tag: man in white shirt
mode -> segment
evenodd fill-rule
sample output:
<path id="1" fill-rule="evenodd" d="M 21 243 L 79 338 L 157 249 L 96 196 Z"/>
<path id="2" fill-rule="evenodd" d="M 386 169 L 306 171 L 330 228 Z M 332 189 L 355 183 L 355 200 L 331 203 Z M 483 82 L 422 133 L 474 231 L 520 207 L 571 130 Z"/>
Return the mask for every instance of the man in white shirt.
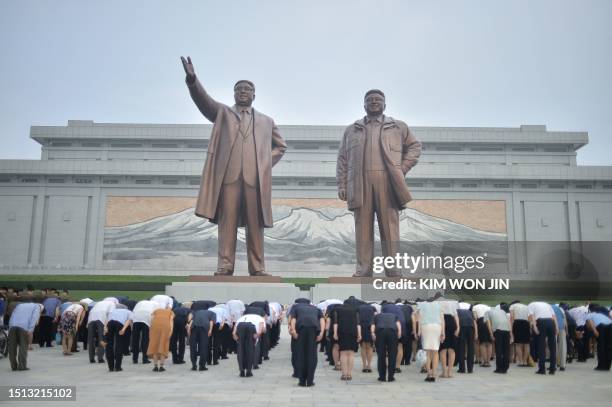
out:
<path id="1" fill-rule="evenodd" d="M 237 353 L 237 343 L 234 339 L 232 333 L 236 325 L 237 321 L 243 314 L 246 307 L 244 303 L 240 300 L 230 300 L 226 302 L 226 303 L 230 316 L 231 324 L 230 339 L 228 352 L 233 353 Z"/>
<path id="2" fill-rule="evenodd" d="M 258 315 L 252 314 L 247 314 L 239 318 L 233 332 L 233 336 L 238 345 L 237 350 L 237 357 L 240 374 L 240 377 L 253 377 L 252 370 L 256 366 L 255 364 L 258 359 L 258 355 L 256 355 L 256 343 L 261 336 L 265 333 L 266 325 L 264 318 Z"/>
<path id="3" fill-rule="evenodd" d="M 97 355 L 98 363 L 104 363 L 104 350 L 106 343 L 104 340 L 104 327 L 108 320 L 108 316 L 116 307 L 116 303 L 111 300 L 103 300 L 95 304 L 89 313 L 87 329 L 88 327 L 88 347 L 90 363 L 95 363 L 94 356 Z"/>
<path id="4" fill-rule="evenodd" d="M 576 323 L 576 334 L 575 345 L 578 355 L 578 362 L 586 362 L 589 355 L 589 344 L 590 332 L 586 328 L 586 321 L 588 313 L 589 313 L 588 306 L 585 305 L 581 306 L 572 307 L 568 312 Z"/>
<path id="5" fill-rule="evenodd" d="M 270 336 L 271 341 L 270 348 L 274 348 L 278 344 L 280 337 L 282 317 L 282 305 L 277 302 L 271 302 L 269 303 L 271 314 L 272 312 L 271 319 L 272 322 Z"/>
<path id="6" fill-rule="evenodd" d="M 122 371 L 122 362 L 124 350 L 128 347 L 127 337 L 125 334 L 127 330 L 131 326 L 134 316 L 133 312 L 126 308 L 115 308 L 109 315 L 107 324 L 105 326 L 105 331 L 108 341 L 106 348 L 106 355 L 109 371 L 114 372 Z"/>
<path id="7" fill-rule="evenodd" d="M 132 359 L 134 364 L 138 364 L 139 353 L 142 352 L 142 364 L 148 364 L 150 362 L 147 356 L 147 352 L 149 340 L 149 328 L 151 324 L 152 314 L 156 309 L 161 308 L 158 302 L 147 300 L 142 300 L 137 303 L 133 311 L 134 315 L 132 333 Z"/>
<path id="8" fill-rule="evenodd" d="M 216 314 L 216 321 L 213 327 L 212 337 L 210 338 L 209 343 L 208 364 L 217 365 L 220 363 L 218 362 L 227 346 L 223 339 L 225 330 L 227 325 L 230 321 L 230 316 L 227 308 L 225 304 L 218 304 L 208 310 Z"/>
<path id="9" fill-rule="evenodd" d="M 538 301 L 528 304 L 529 319 L 533 332 L 537 337 L 536 348 L 536 352 L 538 359 L 538 367 L 537 374 L 546 375 L 546 369 L 545 364 L 546 360 L 546 345 L 548 345 L 550 357 L 549 374 L 554 374 L 556 370 L 556 337 L 559 332 L 554 311 L 551 305 L 545 302 Z"/>

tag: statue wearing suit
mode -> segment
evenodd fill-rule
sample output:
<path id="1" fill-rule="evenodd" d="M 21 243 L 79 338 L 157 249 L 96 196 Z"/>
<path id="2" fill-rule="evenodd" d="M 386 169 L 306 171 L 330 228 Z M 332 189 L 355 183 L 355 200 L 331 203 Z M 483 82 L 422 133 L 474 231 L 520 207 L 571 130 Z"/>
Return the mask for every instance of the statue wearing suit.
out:
<path id="1" fill-rule="evenodd" d="M 238 227 L 246 226 L 246 240 L 249 275 L 265 277 L 264 244 L 264 227 L 272 227 L 271 189 L 272 179 L 271 174 L 272 168 L 281 158 L 287 147 L 276 126 L 271 118 L 253 109 L 251 105 L 255 97 L 255 88 L 252 82 L 244 80 L 238 81 L 234 87 L 235 105 L 230 107 L 214 100 L 205 90 L 197 78 L 190 58 L 181 58 L 186 74 L 186 81 L 191 97 L 203 115 L 214 124 L 208 146 L 206 161 L 203 170 L 200 189 L 195 211 L 196 215 L 218 224 L 218 265 L 215 275 L 233 275 L 234 269 L 237 231 Z"/>
<path id="2" fill-rule="evenodd" d="M 384 93 L 379 90 L 369 90 L 365 96 L 364 105 L 367 115 L 349 126 L 345 131 L 338 154 L 336 175 L 339 199 L 347 201 L 348 209 L 354 212 L 357 260 L 355 277 L 372 277 L 372 268 L 374 241 L 374 215 L 376 215 L 380 232 L 383 256 L 395 256 L 399 249 L 399 212 L 411 199 L 405 180 L 406 173 L 417 164 L 421 151 L 421 145 L 404 122 L 383 115 L 386 106 Z M 390 277 L 399 276 L 399 272 L 394 269 L 386 269 L 386 275 Z"/>

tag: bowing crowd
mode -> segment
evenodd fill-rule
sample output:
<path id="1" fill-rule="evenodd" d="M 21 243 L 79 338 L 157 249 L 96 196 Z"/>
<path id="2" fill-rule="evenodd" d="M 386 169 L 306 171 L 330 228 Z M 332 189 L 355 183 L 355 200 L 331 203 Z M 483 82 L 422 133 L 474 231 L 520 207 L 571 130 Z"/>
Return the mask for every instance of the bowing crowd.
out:
<path id="1" fill-rule="evenodd" d="M 204 371 L 235 355 L 239 377 L 250 377 L 270 359 L 270 351 L 278 345 L 281 334 L 281 325 L 286 321 L 290 338 L 292 374 L 300 386 L 313 387 L 320 352 L 343 381 L 352 381 L 355 355 L 360 352 L 361 373 L 372 373 L 375 355 L 378 382 L 393 382 L 404 366 L 415 364 L 429 383 L 441 378 L 452 378 L 455 373 L 468 374 L 494 366 L 493 373 L 507 374 L 511 366 L 534 368 L 536 374 L 552 374 L 566 369 L 569 363 L 597 359 L 595 370 L 609 372 L 612 358 L 612 322 L 610 308 L 592 303 L 574 306 L 541 302 L 522 303 L 518 301 L 492 306 L 445 299 L 439 295 L 427 300 L 372 303 L 352 297 L 345 300 L 330 299 L 313 305 L 309 299 L 299 298 L 291 305 L 270 301 L 245 302 L 236 299 L 223 303 L 207 300 L 198 300 L 182 303 L 167 295 L 155 295 L 149 300 L 135 301 L 125 297 L 108 297 L 96 302 L 88 298 L 73 302 L 66 291 L 46 290 L 37 298 L 28 289 L 23 292 L 2 288 L 0 292 L 0 314 L 8 328 L 8 352 L 12 371 L 27 370 L 27 357 L 34 344 L 43 347 L 61 346 L 61 354 L 68 357 L 83 350 L 92 364 L 105 364 L 110 372 L 122 372 L 124 357 L 131 358 L 133 364 L 152 364 L 152 371 L 164 373 L 167 358 L 175 365 L 188 364 L 192 371 Z M 190 356 L 185 360 L 186 346 Z"/>

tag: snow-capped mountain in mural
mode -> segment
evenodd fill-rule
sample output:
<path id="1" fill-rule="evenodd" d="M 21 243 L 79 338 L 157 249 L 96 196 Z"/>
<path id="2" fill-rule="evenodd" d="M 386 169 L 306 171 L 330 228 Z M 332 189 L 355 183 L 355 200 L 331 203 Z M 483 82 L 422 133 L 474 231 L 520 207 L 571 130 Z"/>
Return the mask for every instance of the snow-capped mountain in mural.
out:
<path id="1" fill-rule="evenodd" d="M 345 209 L 335 208 L 314 208 L 279 206 L 273 206 L 273 213 L 275 221 L 273 228 L 265 229 L 265 244 L 266 256 L 282 262 L 294 262 L 314 259 L 322 264 L 343 264 L 352 262 L 355 254 L 354 243 L 354 221 L 352 213 Z M 194 209 L 190 208 L 180 212 L 139 223 L 118 227 L 109 227 L 105 228 L 104 257 L 105 261 L 130 261 L 178 256 L 183 258 L 186 253 L 197 253 L 199 257 L 216 257 L 217 245 L 217 226 L 203 219 L 194 216 Z M 404 243 L 411 242 L 486 242 L 501 242 L 506 240 L 506 234 L 483 231 L 420 212 L 414 209 L 406 209 L 400 213 L 400 241 Z M 238 229 L 238 252 L 244 252 L 245 233 L 244 229 Z M 379 240 L 379 232 L 375 227 L 375 240 Z"/>

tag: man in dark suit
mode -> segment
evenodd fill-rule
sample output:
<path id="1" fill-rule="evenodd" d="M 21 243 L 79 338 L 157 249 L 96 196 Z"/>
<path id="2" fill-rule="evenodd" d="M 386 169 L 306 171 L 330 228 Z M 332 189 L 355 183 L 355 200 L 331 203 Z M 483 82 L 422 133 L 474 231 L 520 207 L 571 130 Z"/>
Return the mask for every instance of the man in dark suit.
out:
<path id="1" fill-rule="evenodd" d="M 186 75 L 186 82 L 193 100 L 198 108 L 207 119 L 214 123 L 209 143 L 195 212 L 197 216 L 203 217 L 218 225 L 218 265 L 215 275 L 232 275 L 234 270 L 237 228 L 246 225 L 246 242 L 249 275 L 266 277 L 264 257 L 264 227 L 272 227 L 271 192 L 272 179 L 271 174 L 272 167 L 280 160 L 287 147 L 273 120 L 252 108 L 252 103 L 255 98 L 255 85 L 249 80 L 240 80 L 234 86 L 235 105 L 231 107 L 218 102 L 209 96 L 197 78 L 190 58 L 181 58 Z"/>

